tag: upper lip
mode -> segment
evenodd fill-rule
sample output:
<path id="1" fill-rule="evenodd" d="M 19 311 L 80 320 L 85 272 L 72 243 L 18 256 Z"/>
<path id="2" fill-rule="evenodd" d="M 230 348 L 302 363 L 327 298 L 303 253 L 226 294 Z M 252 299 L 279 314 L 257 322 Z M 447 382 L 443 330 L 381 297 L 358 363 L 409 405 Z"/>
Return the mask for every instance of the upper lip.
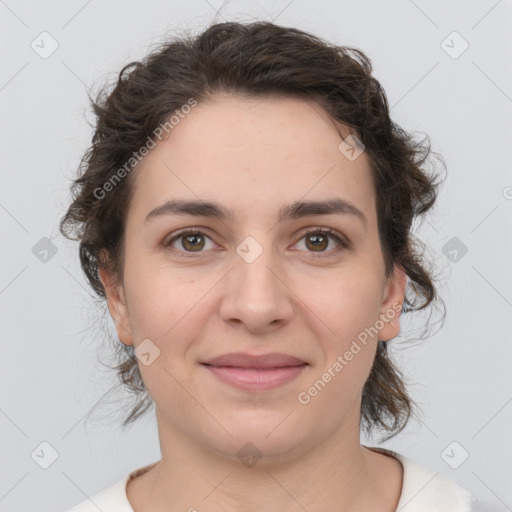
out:
<path id="1" fill-rule="evenodd" d="M 306 362 L 296 357 L 279 353 L 271 353 L 259 355 L 249 355 L 251 354 L 236 352 L 238 353 L 228 353 L 203 362 L 203 364 L 218 366 L 244 367 L 249 368 L 274 368 L 296 366 L 306 364 Z"/>

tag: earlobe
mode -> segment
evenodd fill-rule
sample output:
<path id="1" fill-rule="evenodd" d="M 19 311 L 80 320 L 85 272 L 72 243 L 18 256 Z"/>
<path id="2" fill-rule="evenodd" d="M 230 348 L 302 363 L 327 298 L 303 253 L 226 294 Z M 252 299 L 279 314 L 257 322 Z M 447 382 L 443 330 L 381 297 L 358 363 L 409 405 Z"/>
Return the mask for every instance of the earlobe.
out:
<path id="1" fill-rule="evenodd" d="M 127 305 L 123 286 L 114 282 L 114 280 L 109 272 L 104 267 L 99 267 L 99 276 L 104 288 L 108 307 L 111 316 L 114 322 L 119 340 L 126 345 L 133 345 L 133 340 L 131 330 Z"/>
<path id="2" fill-rule="evenodd" d="M 379 331 L 379 340 L 384 341 L 388 341 L 398 336 L 400 329 L 400 316 L 403 306 L 408 279 L 406 272 L 400 267 L 395 264 L 393 276 L 388 281 L 381 308 L 380 317 L 381 322 L 378 324 L 383 327 Z"/>

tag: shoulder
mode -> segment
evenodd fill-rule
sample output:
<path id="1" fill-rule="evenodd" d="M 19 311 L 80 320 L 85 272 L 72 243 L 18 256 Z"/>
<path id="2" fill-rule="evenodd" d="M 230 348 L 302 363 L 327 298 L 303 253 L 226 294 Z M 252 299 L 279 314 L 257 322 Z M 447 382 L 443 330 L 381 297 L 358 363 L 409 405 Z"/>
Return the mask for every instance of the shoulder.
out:
<path id="1" fill-rule="evenodd" d="M 103 512 L 134 512 L 127 497 L 126 488 L 129 479 L 137 476 L 145 472 L 157 463 L 153 463 L 132 471 L 124 476 L 121 480 L 81 502 L 65 512 L 98 512 L 99 509 Z"/>
<path id="2" fill-rule="evenodd" d="M 123 479 L 111 486 L 93 495 L 67 511 L 68 512 L 98 512 L 98 510 L 106 512 L 133 512 L 132 508 L 127 500 L 125 491 L 128 478 L 127 474 Z"/>
<path id="3" fill-rule="evenodd" d="M 466 489 L 454 481 L 439 473 L 426 468 L 401 454 L 388 450 L 384 451 L 399 460 L 404 468 L 402 491 L 398 505 L 397 511 L 404 512 L 475 512 L 477 504 L 475 497 Z"/>

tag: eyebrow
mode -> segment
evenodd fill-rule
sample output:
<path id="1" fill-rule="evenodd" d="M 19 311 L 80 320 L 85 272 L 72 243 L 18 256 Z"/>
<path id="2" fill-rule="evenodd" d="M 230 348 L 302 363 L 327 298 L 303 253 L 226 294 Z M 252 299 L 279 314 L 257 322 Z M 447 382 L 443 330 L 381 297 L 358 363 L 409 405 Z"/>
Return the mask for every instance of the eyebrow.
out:
<path id="1" fill-rule="evenodd" d="M 358 218 L 364 225 L 367 232 L 368 222 L 362 211 L 350 202 L 344 199 L 334 198 L 323 201 L 297 201 L 280 209 L 277 222 L 281 223 L 290 219 L 298 219 L 303 217 L 321 215 L 351 215 Z M 185 215 L 198 216 L 218 219 L 222 221 L 233 221 L 235 217 L 235 212 L 213 201 L 193 200 L 170 200 L 150 211 L 143 222 L 145 223 L 155 218 L 170 215 Z"/>

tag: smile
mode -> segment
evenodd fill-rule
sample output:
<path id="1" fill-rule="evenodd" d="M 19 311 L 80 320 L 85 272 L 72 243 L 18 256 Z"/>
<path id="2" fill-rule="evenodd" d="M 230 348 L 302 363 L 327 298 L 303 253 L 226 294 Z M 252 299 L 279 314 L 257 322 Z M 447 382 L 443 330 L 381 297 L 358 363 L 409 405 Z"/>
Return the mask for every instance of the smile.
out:
<path id="1" fill-rule="evenodd" d="M 243 390 L 251 391 L 268 390 L 277 388 L 297 378 L 309 364 L 305 363 L 300 365 L 271 368 L 257 368 L 226 366 L 216 366 L 205 364 L 202 365 L 220 380 L 225 383 Z"/>

